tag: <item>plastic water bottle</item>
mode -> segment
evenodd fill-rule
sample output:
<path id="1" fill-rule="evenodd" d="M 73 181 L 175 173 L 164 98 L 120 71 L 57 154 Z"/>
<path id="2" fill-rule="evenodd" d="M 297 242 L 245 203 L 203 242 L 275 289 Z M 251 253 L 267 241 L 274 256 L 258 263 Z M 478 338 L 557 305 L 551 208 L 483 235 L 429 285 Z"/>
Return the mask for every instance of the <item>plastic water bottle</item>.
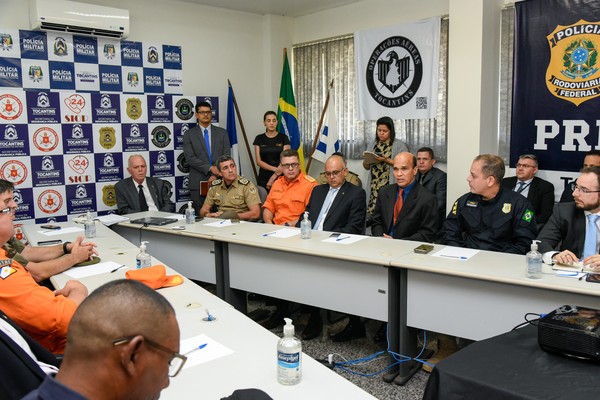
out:
<path id="1" fill-rule="evenodd" d="M 304 239 L 310 239 L 311 237 L 311 222 L 308 218 L 309 216 L 309 212 L 304 212 L 304 217 L 302 221 L 301 222 L 301 238 Z"/>
<path id="2" fill-rule="evenodd" d="M 151 266 L 151 257 L 146 251 L 146 244 L 150 242 L 146 241 L 142 241 L 140 245 L 140 252 L 137 254 L 136 259 L 136 267 L 137 269 L 146 268 Z"/>
<path id="3" fill-rule="evenodd" d="M 527 278 L 534 279 L 540 279 L 542 276 L 542 254 L 538 251 L 538 247 L 537 243 L 541 241 L 538 240 L 533 240 L 531 246 L 531 250 L 526 255 L 526 274 Z"/>
<path id="4" fill-rule="evenodd" d="M 189 201 L 188 203 L 188 207 L 186 208 L 185 213 L 186 224 L 194 224 L 195 222 L 195 211 L 192 205 L 192 201 Z"/>
<path id="5" fill-rule="evenodd" d="M 95 222 L 93 219 L 90 211 L 89 210 L 86 214 L 86 219 L 84 223 L 84 232 L 85 238 L 95 238 L 96 236 L 96 227 Z"/>
<path id="6" fill-rule="evenodd" d="M 295 329 L 291 319 L 287 318 L 284 318 L 286 324 L 283 329 L 284 336 L 277 342 L 277 374 L 278 382 L 284 385 L 294 385 L 300 383 L 302 376 L 302 348 L 301 341 L 294 336 Z"/>

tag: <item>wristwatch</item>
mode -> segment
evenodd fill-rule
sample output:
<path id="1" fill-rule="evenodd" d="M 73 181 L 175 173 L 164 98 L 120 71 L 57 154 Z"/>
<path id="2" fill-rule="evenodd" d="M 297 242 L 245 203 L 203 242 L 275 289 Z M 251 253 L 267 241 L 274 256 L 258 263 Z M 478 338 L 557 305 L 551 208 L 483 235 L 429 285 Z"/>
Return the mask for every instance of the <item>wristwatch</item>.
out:
<path id="1" fill-rule="evenodd" d="M 63 243 L 63 254 L 69 254 L 70 252 L 67 247 L 71 242 L 68 241 Z"/>

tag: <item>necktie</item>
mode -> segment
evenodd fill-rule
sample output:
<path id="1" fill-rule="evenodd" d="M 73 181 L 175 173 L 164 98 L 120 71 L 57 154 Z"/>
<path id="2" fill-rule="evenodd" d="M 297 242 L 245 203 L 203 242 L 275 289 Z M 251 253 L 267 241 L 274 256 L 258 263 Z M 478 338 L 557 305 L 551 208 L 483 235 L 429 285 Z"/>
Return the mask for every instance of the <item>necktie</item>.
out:
<path id="1" fill-rule="evenodd" d="M 597 254 L 597 227 L 596 222 L 599 216 L 594 214 L 587 215 L 588 223 L 586 230 L 585 236 L 584 249 L 582 259 L 591 255 Z"/>
<path id="2" fill-rule="evenodd" d="M 139 195 L 140 211 L 148 211 L 148 204 L 147 204 L 143 190 L 143 185 L 139 184 L 141 185 L 138 185 L 139 192 L 138 193 Z"/>
<path id="3" fill-rule="evenodd" d="M 322 230 L 322 225 L 330 207 L 334 197 L 336 193 L 339 188 L 330 188 L 327 195 L 315 224 L 314 230 Z"/>
<path id="4" fill-rule="evenodd" d="M 394 206 L 394 214 L 393 225 L 396 225 L 396 222 L 403 205 L 403 190 L 401 187 L 398 192 L 398 194 L 396 202 Z"/>
<path id="5" fill-rule="evenodd" d="M 516 192 L 520 194 L 524 189 L 525 185 L 525 182 L 519 181 L 518 184 L 518 188 L 517 186 Z"/>
<path id="6" fill-rule="evenodd" d="M 204 131 L 204 138 L 207 152 L 210 164 L 212 165 L 212 157 L 210 145 L 210 142 L 208 134 L 208 129 L 205 128 Z"/>

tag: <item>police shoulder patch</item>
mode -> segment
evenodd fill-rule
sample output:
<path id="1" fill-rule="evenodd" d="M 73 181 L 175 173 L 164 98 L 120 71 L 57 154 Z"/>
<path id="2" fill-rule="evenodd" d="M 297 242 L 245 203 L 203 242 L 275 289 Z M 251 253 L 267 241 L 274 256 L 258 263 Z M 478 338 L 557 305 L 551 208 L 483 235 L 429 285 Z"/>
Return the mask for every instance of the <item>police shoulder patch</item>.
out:
<path id="1" fill-rule="evenodd" d="M 458 201 L 459 200 L 455 201 L 454 205 L 453 205 L 451 213 L 454 215 L 457 215 Z"/>
<path id="2" fill-rule="evenodd" d="M 305 179 L 309 181 L 310 182 L 316 182 L 316 180 L 312 177 L 308 175 L 305 175 Z"/>
<path id="3" fill-rule="evenodd" d="M 16 272 L 16 269 L 15 269 L 10 266 L 5 266 L 0 269 L 0 278 L 4 280 L 5 279 L 9 277 Z"/>
<path id="4" fill-rule="evenodd" d="M 216 179 L 212 181 L 211 186 L 217 186 L 221 184 L 222 182 L 222 180 L 220 179 Z"/>
<path id="5" fill-rule="evenodd" d="M 522 219 L 527 222 L 531 222 L 531 221 L 533 217 L 534 213 L 532 210 L 526 209 L 526 210 L 523 215 Z"/>

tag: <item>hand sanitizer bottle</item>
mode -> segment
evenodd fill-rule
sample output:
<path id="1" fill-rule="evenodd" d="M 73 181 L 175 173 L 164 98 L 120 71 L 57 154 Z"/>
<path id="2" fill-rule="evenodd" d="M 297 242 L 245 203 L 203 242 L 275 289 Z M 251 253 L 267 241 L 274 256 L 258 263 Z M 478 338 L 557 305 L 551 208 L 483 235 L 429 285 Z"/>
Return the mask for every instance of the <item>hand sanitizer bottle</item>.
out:
<path id="1" fill-rule="evenodd" d="M 140 252 L 137 254 L 136 259 L 136 267 L 137 269 L 146 268 L 151 266 L 151 257 L 146 251 L 146 244 L 150 242 L 146 241 L 142 241 L 140 247 Z"/>
<path id="2" fill-rule="evenodd" d="M 189 201 L 188 203 L 188 207 L 186 208 L 185 213 L 186 224 L 194 224 L 195 220 L 195 211 L 192 205 L 192 201 Z"/>
<path id="3" fill-rule="evenodd" d="M 288 318 L 284 318 L 286 324 L 283 329 L 284 336 L 277 343 L 277 371 L 278 382 L 284 385 L 294 385 L 300 383 L 302 376 L 302 348 L 301 341 L 294 336 L 294 325 L 292 325 L 292 320 Z"/>
<path id="4" fill-rule="evenodd" d="M 527 278 L 534 279 L 540 279 L 542 276 L 542 254 L 538 251 L 538 246 L 539 240 L 533 240 L 531 246 L 531 251 L 526 254 L 526 274 Z"/>
<path id="5" fill-rule="evenodd" d="M 87 211 L 86 215 L 86 219 L 84 223 L 84 232 L 85 238 L 95 238 L 96 236 L 96 229 L 95 222 L 93 219 L 90 211 Z"/>
<path id="6" fill-rule="evenodd" d="M 311 221 L 307 218 L 309 217 L 309 213 L 308 212 L 304 212 L 304 218 L 301 222 L 301 238 L 304 239 L 310 239 L 311 237 Z"/>

